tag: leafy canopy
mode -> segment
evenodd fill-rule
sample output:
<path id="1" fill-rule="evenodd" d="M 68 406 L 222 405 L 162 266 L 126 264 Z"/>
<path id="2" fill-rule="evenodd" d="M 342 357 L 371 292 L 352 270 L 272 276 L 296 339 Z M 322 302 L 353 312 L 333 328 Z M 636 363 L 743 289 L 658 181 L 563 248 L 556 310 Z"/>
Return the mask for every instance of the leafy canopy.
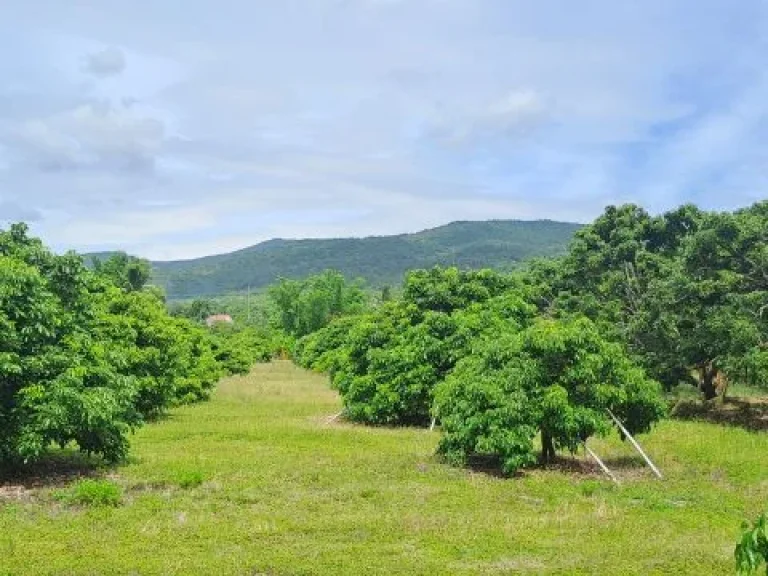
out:
<path id="1" fill-rule="evenodd" d="M 605 340 L 592 322 L 584 318 L 560 321 L 540 318 L 524 329 L 486 337 L 472 355 L 460 361 L 453 372 L 436 388 L 434 413 L 440 418 L 443 434 L 438 450 L 452 462 L 464 464 L 473 457 L 487 457 L 498 460 L 508 475 L 535 462 L 534 439 L 538 433 L 542 439 L 542 459 L 549 462 L 560 448 L 573 452 L 592 435 L 605 435 L 610 429 L 609 409 L 621 418 L 631 432 L 645 432 L 665 413 L 658 385 L 634 365 L 619 345 Z"/>

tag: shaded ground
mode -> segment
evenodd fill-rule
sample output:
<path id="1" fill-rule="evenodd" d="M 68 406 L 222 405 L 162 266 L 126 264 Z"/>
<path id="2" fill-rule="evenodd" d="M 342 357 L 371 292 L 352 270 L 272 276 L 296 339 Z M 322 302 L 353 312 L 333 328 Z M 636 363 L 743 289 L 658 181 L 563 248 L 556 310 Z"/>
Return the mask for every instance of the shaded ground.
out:
<path id="1" fill-rule="evenodd" d="M 62 487 L 80 478 L 87 477 L 96 477 L 104 475 L 107 471 L 101 460 L 87 457 L 75 451 L 62 451 L 50 455 L 44 459 L 32 465 L 14 468 L 0 468 L 0 502 L 4 499 L 27 499 L 33 497 L 36 492 L 42 489 Z"/>
<path id="2" fill-rule="evenodd" d="M 674 418 L 685 420 L 696 420 L 732 426 L 737 426 L 752 431 L 768 431 L 768 399 L 762 398 L 744 397 L 746 398 L 726 398 L 724 401 L 720 399 L 708 402 L 696 399 L 681 400 L 673 407 L 671 414 Z"/>

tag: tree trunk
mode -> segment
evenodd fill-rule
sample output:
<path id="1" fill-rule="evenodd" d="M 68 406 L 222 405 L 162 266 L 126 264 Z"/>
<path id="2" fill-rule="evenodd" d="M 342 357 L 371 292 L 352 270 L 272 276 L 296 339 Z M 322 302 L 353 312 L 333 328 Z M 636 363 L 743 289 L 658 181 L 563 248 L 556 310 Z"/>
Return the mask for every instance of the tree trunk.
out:
<path id="1" fill-rule="evenodd" d="M 715 378 L 717 374 L 717 369 L 713 367 L 711 363 L 709 363 L 700 369 L 700 389 L 707 401 L 713 399 L 717 396 L 717 392 L 715 382 Z"/>
<path id="2" fill-rule="evenodd" d="M 554 461 L 555 455 L 555 451 L 553 439 L 551 435 L 545 430 L 542 430 L 541 435 L 542 450 L 541 455 L 541 463 L 545 465 L 550 463 Z"/>

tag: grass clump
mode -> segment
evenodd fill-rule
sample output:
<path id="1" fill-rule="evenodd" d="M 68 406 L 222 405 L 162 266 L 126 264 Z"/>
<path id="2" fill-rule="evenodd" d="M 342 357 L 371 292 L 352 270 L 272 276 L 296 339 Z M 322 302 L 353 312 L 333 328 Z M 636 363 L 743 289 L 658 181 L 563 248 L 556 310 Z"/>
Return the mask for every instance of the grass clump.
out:
<path id="1" fill-rule="evenodd" d="M 122 501 L 122 490 L 120 486 L 110 480 L 83 479 L 78 481 L 68 488 L 57 493 L 57 498 L 66 503 L 91 507 L 116 507 L 120 505 Z"/>
<path id="2" fill-rule="evenodd" d="M 205 479 L 202 473 L 196 470 L 187 470 L 178 472 L 175 476 L 174 483 L 183 489 L 189 489 L 198 487 L 203 484 Z"/>

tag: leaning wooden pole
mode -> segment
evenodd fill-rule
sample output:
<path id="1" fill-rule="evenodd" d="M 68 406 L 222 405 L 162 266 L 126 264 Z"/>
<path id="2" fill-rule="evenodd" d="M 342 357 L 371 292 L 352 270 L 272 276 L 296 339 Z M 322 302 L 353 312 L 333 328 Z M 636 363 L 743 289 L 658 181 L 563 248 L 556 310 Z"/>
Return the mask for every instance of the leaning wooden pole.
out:
<path id="1" fill-rule="evenodd" d="M 615 476 L 610 470 L 596 454 L 584 443 L 584 447 L 586 452 L 594 459 L 602 470 L 614 483 L 618 485 L 620 484 L 618 480 Z"/>
<path id="2" fill-rule="evenodd" d="M 657 477 L 662 480 L 662 475 L 661 473 L 643 450 L 637 441 L 633 437 L 616 416 L 609 410 L 607 410 L 608 413 L 613 420 L 619 427 L 623 433 L 630 441 L 634 447 L 641 455 Z"/>

